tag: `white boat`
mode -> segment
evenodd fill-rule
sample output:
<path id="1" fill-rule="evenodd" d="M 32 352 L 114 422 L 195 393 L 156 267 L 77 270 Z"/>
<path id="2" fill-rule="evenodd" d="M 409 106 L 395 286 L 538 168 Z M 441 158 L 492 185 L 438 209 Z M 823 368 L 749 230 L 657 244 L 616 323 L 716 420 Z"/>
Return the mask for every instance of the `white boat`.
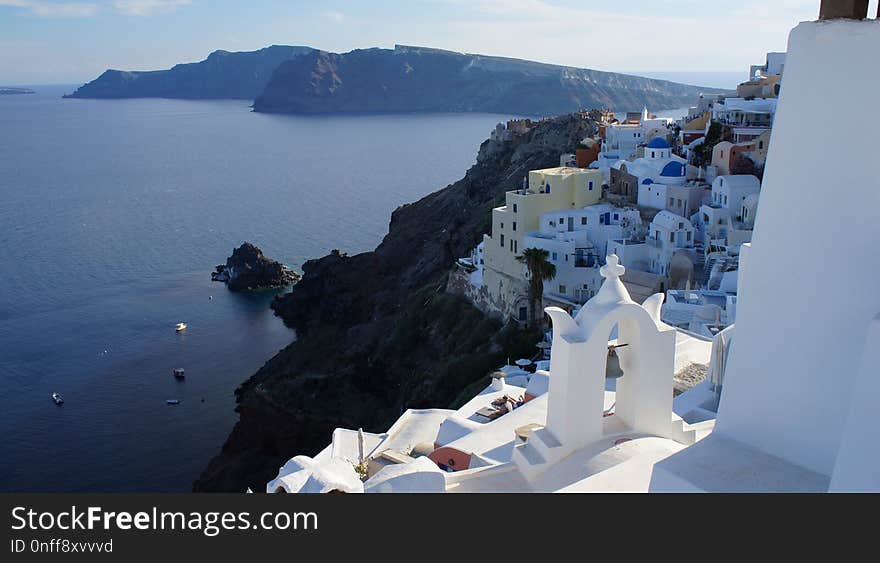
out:
<path id="1" fill-rule="evenodd" d="M 177 405 L 181 402 L 179 400 L 175 399 L 167 399 L 166 402 L 167 405 Z"/>
<path id="2" fill-rule="evenodd" d="M 51 396 L 56 405 L 62 405 L 64 401 L 60 394 L 56 393 L 52 393 L 52 395 Z"/>
<path id="3" fill-rule="evenodd" d="M 185 330 L 186 330 L 187 326 L 185 322 L 178 322 L 175 329 L 177 332 L 181 332 Z"/>

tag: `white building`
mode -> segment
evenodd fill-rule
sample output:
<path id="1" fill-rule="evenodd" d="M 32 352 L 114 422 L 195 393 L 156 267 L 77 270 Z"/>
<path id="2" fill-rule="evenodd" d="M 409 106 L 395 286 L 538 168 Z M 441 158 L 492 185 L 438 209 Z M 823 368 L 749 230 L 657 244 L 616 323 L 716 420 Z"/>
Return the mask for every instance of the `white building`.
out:
<path id="1" fill-rule="evenodd" d="M 751 240 L 761 188 L 760 180 L 752 175 L 726 175 L 716 177 L 713 182 L 710 202 L 701 206 L 699 212 L 690 217 L 697 229 L 696 238 L 707 247 L 711 244 L 729 249 L 734 255 L 740 245 Z"/>
<path id="2" fill-rule="evenodd" d="M 712 111 L 712 120 L 730 126 L 733 131 L 734 139 L 736 143 L 751 141 L 771 129 L 776 111 L 777 98 L 762 98 L 750 99 L 729 97 L 720 102 L 714 104 Z"/>
<path id="3" fill-rule="evenodd" d="M 642 229 L 640 212 L 633 208 L 619 208 L 606 203 L 575 209 L 563 209 L 542 213 L 539 223 L 539 230 L 525 234 L 523 242 L 524 248 L 540 248 L 548 251 L 548 260 L 556 266 L 556 277 L 551 281 L 545 283 L 545 298 L 563 305 L 582 304 L 594 295 L 601 283 L 599 268 L 604 262 L 609 240 L 635 236 Z"/>
<path id="4" fill-rule="evenodd" d="M 687 257 L 693 267 L 694 228 L 690 221 L 686 218 L 668 211 L 664 210 L 656 214 L 649 227 L 645 241 L 636 241 L 621 239 L 611 241 L 608 246 L 610 252 L 620 257 L 621 263 L 628 268 L 651 273 L 661 276 L 670 276 L 674 256 Z"/>
<path id="5" fill-rule="evenodd" d="M 734 323 L 736 318 L 736 271 L 730 277 L 724 280 L 728 285 L 722 289 L 712 290 L 671 289 L 666 291 L 666 298 L 661 309 L 661 320 L 665 323 L 711 339 L 719 332 Z"/>
<path id="6" fill-rule="evenodd" d="M 608 125 L 606 129 L 606 136 L 602 143 L 601 152 L 607 155 L 602 158 L 615 159 L 627 158 L 634 153 L 637 146 L 645 142 L 644 130 L 641 124 L 619 124 L 614 124 Z"/>
<path id="7" fill-rule="evenodd" d="M 645 107 L 638 122 L 613 123 L 607 126 L 605 130 L 605 137 L 602 142 L 601 149 L 596 162 L 595 168 L 602 170 L 606 180 L 608 179 L 608 171 L 615 162 L 633 157 L 640 151 L 640 147 L 650 143 L 654 138 L 666 136 L 669 132 L 672 124 L 672 119 L 651 117 Z"/>
<path id="8" fill-rule="evenodd" d="M 647 208 L 661 210 L 667 210 L 682 216 L 689 217 L 699 210 L 701 205 L 708 197 L 710 193 L 710 187 L 701 181 L 690 181 L 684 184 L 655 183 L 649 178 L 642 181 L 639 186 L 638 197 L 638 206 Z"/>
<path id="9" fill-rule="evenodd" d="M 779 75 L 783 74 L 786 56 L 786 52 L 768 52 L 766 55 L 766 59 L 764 65 L 751 65 L 749 73 L 749 79 L 761 76 Z"/>

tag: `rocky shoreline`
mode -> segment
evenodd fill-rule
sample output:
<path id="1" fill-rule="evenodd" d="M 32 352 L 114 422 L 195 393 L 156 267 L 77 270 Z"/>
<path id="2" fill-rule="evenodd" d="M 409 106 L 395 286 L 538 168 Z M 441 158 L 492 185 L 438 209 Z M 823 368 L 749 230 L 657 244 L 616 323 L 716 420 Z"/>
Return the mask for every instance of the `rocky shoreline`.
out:
<path id="1" fill-rule="evenodd" d="M 528 170 L 558 165 L 559 153 L 571 152 L 580 140 L 596 131 L 596 121 L 579 115 L 568 115 L 539 122 L 536 127 L 503 141 L 487 140 L 481 145 L 477 160 L 461 180 L 393 212 L 388 233 L 375 251 L 349 256 L 337 252 L 303 265 L 303 276 L 290 293 L 277 297 L 271 306 L 286 324 L 297 330 L 297 340 L 279 353 L 236 390 L 238 421 L 225 444 L 194 484 L 195 491 L 261 491 L 285 461 L 295 454 L 313 455 L 325 447 L 334 428 L 343 426 L 381 432 L 406 409 L 453 405 L 485 382 L 485 375 L 506 358 L 533 354 L 538 335 L 488 317 L 461 297 L 445 291 L 448 273 L 457 258 L 466 255 L 489 228 L 490 211 L 502 198 L 504 192 L 519 185 Z"/>
<path id="2" fill-rule="evenodd" d="M 236 248 L 225 264 L 217 265 L 211 275 L 211 280 L 226 283 L 230 291 L 249 291 L 282 287 L 294 284 L 300 280 L 301 276 L 277 261 L 267 258 L 258 247 L 249 242 L 245 242 L 240 247 Z"/>

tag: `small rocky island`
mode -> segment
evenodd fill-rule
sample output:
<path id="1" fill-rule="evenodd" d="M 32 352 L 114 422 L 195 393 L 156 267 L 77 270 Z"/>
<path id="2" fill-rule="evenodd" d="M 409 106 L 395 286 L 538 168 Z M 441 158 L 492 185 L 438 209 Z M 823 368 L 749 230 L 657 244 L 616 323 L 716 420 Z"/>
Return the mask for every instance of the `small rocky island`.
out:
<path id="1" fill-rule="evenodd" d="M 280 263 L 264 256 L 260 248 L 249 242 L 244 242 L 240 247 L 236 248 L 225 264 L 217 265 L 212 275 L 212 280 L 227 283 L 229 289 L 233 291 L 244 291 L 282 287 L 296 283 L 301 276 Z"/>

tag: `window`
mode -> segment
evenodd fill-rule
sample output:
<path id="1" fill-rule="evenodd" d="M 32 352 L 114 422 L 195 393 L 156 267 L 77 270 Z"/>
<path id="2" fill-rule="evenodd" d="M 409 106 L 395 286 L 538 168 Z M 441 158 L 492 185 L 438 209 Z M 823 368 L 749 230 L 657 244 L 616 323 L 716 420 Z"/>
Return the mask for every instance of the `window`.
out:
<path id="1" fill-rule="evenodd" d="M 588 284 L 583 284 L 583 289 L 589 289 L 589 288 Z"/>
<path id="2" fill-rule="evenodd" d="M 550 189 L 551 187 L 549 181 L 546 185 L 546 193 L 550 194 Z"/>
<path id="3" fill-rule="evenodd" d="M 518 207 L 516 203 L 514 203 L 513 206 L 513 212 L 516 213 L 517 213 L 518 209 Z"/>
<path id="4" fill-rule="evenodd" d="M 561 284 L 559 286 L 559 293 L 564 295 L 565 293 L 566 295 L 566 286 Z"/>
<path id="5" fill-rule="evenodd" d="M 691 241 L 691 237 L 692 235 L 691 231 L 688 231 L 686 235 L 686 239 L 687 241 Z"/>
<path id="6" fill-rule="evenodd" d="M 669 205 L 671 208 L 674 204 L 674 198 L 670 197 L 669 200 Z"/>
<path id="7" fill-rule="evenodd" d="M 587 223 L 587 217 L 583 216 L 585 217 L 581 217 L 581 225 L 586 225 Z"/>
<path id="8" fill-rule="evenodd" d="M 558 256 L 556 252 L 553 252 L 552 255 L 552 260 L 555 261 L 558 259 Z"/>
<path id="9" fill-rule="evenodd" d="M 519 307 L 519 311 L 518 318 L 521 321 L 526 321 L 527 319 L 528 314 L 527 307 Z"/>
<path id="10" fill-rule="evenodd" d="M 758 145 L 758 149 L 761 150 L 764 148 L 764 143 L 763 141 L 759 141 Z"/>
<path id="11" fill-rule="evenodd" d="M 515 231 L 517 230 L 517 224 L 514 220 L 514 222 L 512 222 L 512 230 Z"/>
<path id="12" fill-rule="evenodd" d="M 654 158 L 655 156 L 655 151 L 651 151 L 651 157 Z"/>
<path id="13" fill-rule="evenodd" d="M 619 219 L 619 214 L 617 213 L 614 214 L 614 219 L 617 220 Z"/>
<path id="14" fill-rule="evenodd" d="M 684 227 L 684 226 L 683 222 L 679 222 L 678 225 L 678 229 L 683 229 Z"/>
<path id="15" fill-rule="evenodd" d="M 500 224 L 500 229 L 504 229 L 504 224 L 502 221 Z"/>
<path id="16" fill-rule="evenodd" d="M 500 237 L 500 245 L 503 249 L 504 245 L 504 234 L 501 234 Z"/>
<path id="17" fill-rule="evenodd" d="M 514 250 L 514 240 L 510 240 L 509 243 L 509 248 L 512 253 Z"/>
<path id="18" fill-rule="evenodd" d="M 670 232 L 669 235 L 669 240 L 670 242 L 674 242 L 674 232 Z"/>
<path id="19" fill-rule="evenodd" d="M 724 203 L 726 206 L 728 202 L 728 197 L 726 195 L 723 197 Z"/>
<path id="20" fill-rule="evenodd" d="M 564 217 L 560 217 L 559 221 L 559 225 L 562 226 L 564 224 L 565 220 L 565 218 Z"/>
<path id="21" fill-rule="evenodd" d="M 593 181 L 589 181 L 588 187 L 589 185 L 589 190 L 592 191 L 594 187 L 594 183 Z"/>
<path id="22" fill-rule="evenodd" d="M 568 256 L 570 255 L 566 254 L 564 255 L 564 259 L 567 263 L 568 260 Z"/>

